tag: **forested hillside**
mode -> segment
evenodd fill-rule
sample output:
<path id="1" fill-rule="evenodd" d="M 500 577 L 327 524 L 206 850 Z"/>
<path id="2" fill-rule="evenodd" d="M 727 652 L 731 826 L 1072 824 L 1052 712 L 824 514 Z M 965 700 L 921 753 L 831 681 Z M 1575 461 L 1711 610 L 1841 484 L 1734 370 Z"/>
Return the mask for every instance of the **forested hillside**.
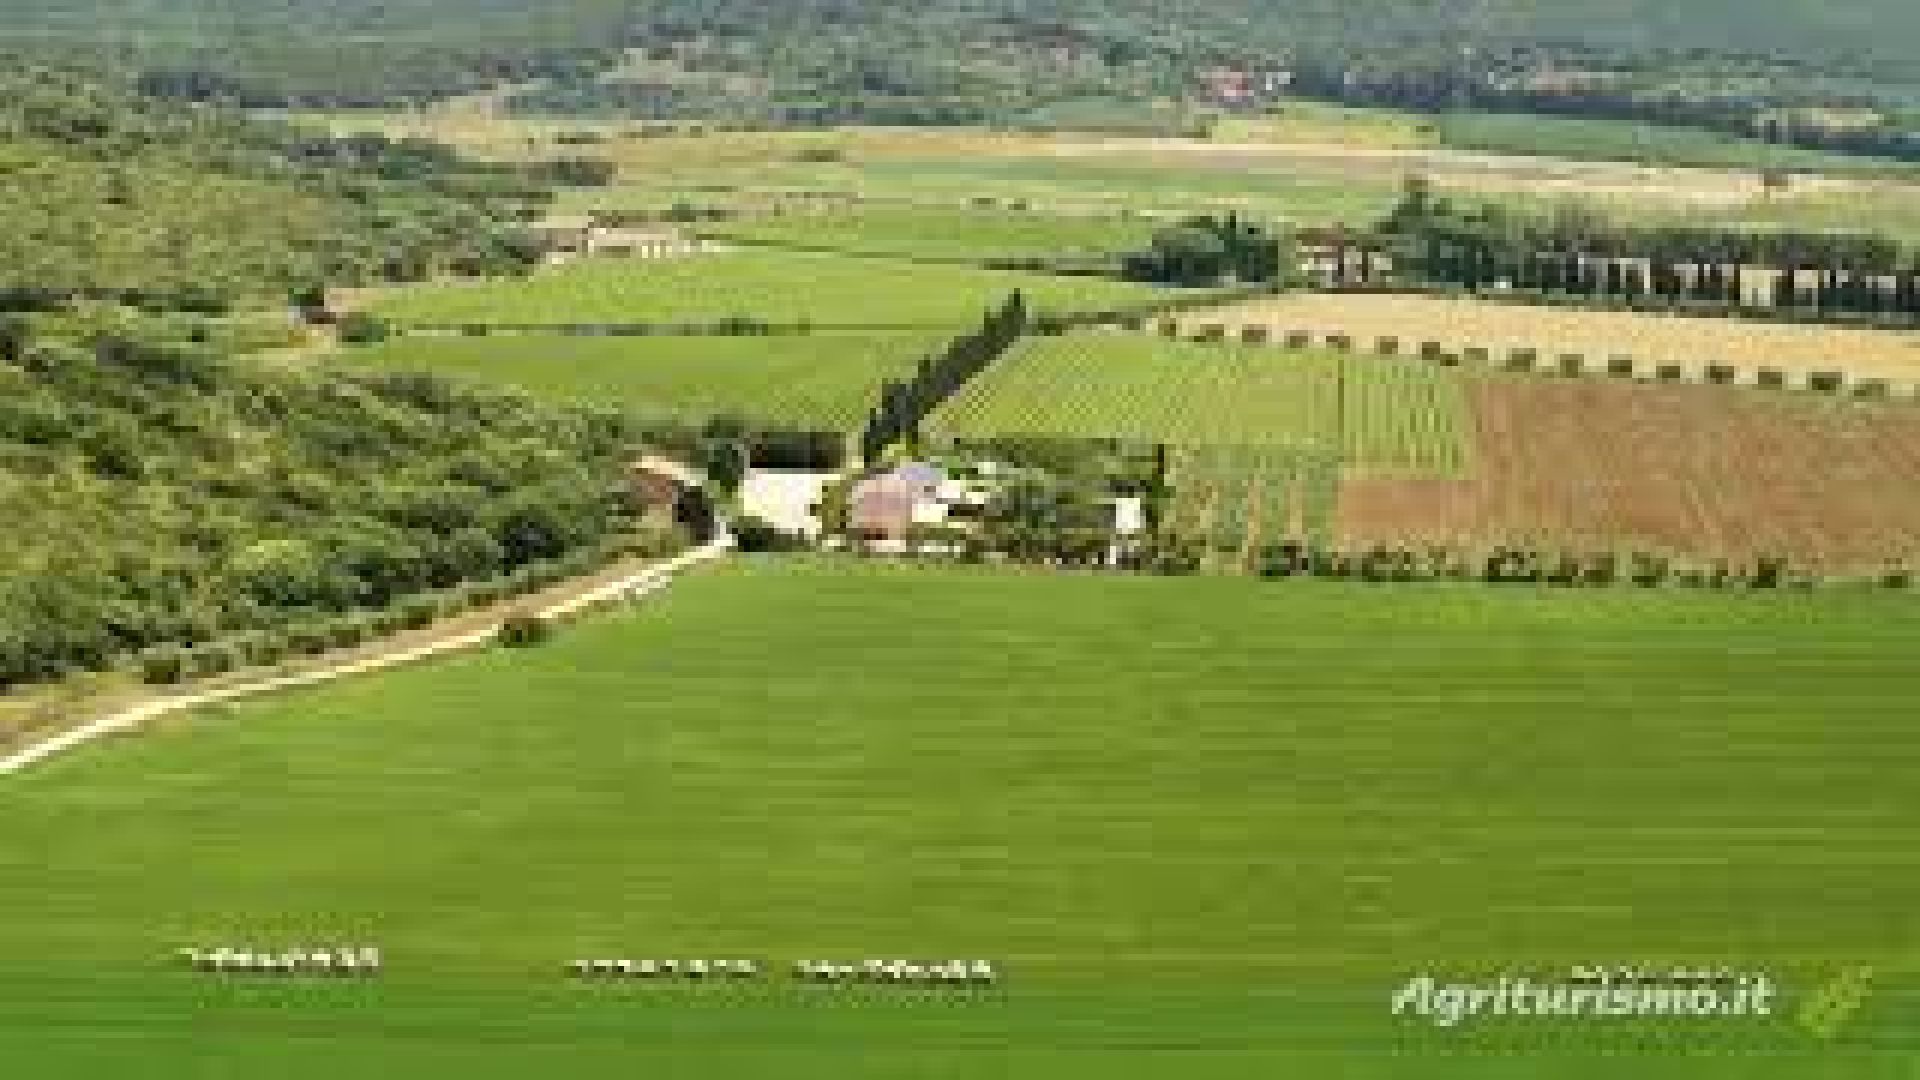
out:
<path id="1" fill-rule="evenodd" d="M 1678 72 L 1700 71 L 1703 54 L 1769 58 L 1768 63 L 1897 79 L 1920 75 L 1906 44 L 1920 37 L 1920 9 L 1906 0 L 1691 0 L 1687 2 L 1542 0 L 942 0 L 906 5 L 853 0 L 323 0 L 312 2 L 227 0 L 0 0 L 0 37 L 107 52 L 172 91 L 234 94 L 255 102 L 357 103 L 438 96 L 500 83 L 554 76 L 569 86 L 614 62 L 622 48 L 694 42 L 709 62 L 727 55 L 770 81 L 833 90 L 856 86 L 881 96 L 936 99 L 986 90 L 1029 96 L 1066 87 L 1078 94 L 1150 84 L 1170 65 L 1188 71 L 1210 62 L 1367 55 L 1390 63 L 1408 51 L 1457 58 L 1463 45 L 1494 55 L 1548 49 L 1603 56 L 1610 65 L 1652 62 Z"/>
<path id="2" fill-rule="evenodd" d="M 271 372 L 193 351 L 102 342 L 94 350 L 22 342 L 11 334 L 0 342 L 0 545 L 7 553 L 0 589 L 0 687 L 109 663 L 115 656 L 161 643 L 205 643 L 255 631 L 263 644 L 280 627 L 360 609 L 377 609 L 421 591 L 492 578 L 532 563 L 568 555 L 602 538 L 620 519 L 622 425 L 611 417 L 546 408 L 509 396 L 456 388 L 425 376 Z"/>
<path id="3" fill-rule="evenodd" d="M 418 278 L 438 267 L 507 270 L 531 258 L 511 226 L 547 194 L 538 176 L 462 163 L 442 147 L 377 139 L 327 140 L 205 104 L 160 101 L 112 81 L 18 63 L 0 77 L 0 205 L 6 209 L 7 228 L 0 232 L 0 309 L 59 309 L 86 298 L 153 308 L 219 311 L 246 302 L 285 302 L 289 293 L 329 283 Z"/>

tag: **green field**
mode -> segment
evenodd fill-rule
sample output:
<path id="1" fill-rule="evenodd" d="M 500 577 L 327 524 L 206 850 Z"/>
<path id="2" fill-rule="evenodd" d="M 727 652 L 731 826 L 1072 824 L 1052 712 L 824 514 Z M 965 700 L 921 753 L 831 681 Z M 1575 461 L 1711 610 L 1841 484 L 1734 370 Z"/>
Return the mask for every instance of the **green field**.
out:
<path id="1" fill-rule="evenodd" d="M 0 1074 L 22 1077 L 530 1077 L 551 1069 L 614 1075 L 765 1077 L 1618 1077 L 1733 1078 L 1902 1076 L 1916 1053 L 1913 912 L 1920 894 L 1920 818 L 1910 790 L 1920 615 L 1905 596 L 1663 594 L 1076 576 L 748 562 L 687 580 L 645 608 L 580 625 L 540 651 L 487 653 L 222 710 L 93 747 L 8 781 L 0 831 Z M 1786 1007 L 1774 1019 L 1575 1022 L 1491 1020 L 1452 1030 L 1388 1013 L 1402 980 L 1632 963 L 1720 963 L 1780 979 Z M 760 956 L 764 959 L 983 956 L 1003 965 L 1003 985 L 967 996 L 844 988 L 567 985 L 559 969 L 575 956 Z M 202 977 L 173 966 L 179 946 L 336 941 L 382 945 L 390 971 L 375 985 Z M 1824 1040 L 1800 1026 L 1796 1010 L 1844 967 L 1874 966 L 1873 993 Z"/>
<path id="2" fill-rule="evenodd" d="M 1177 342 L 1146 336 L 1088 335 L 1026 340 L 934 414 L 929 429 L 942 436 L 974 438 L 1016 434 L 1135 439 L 1173 444 L 1264 446 L 1338 452 L 1355 466 L 1453 472 L 1465 451 L 1459 435 L 1464 405 L 1456 378 L 1422 361 L 1265 347 Z"/>
<path id="3" fill-rule="evenodd" d="M 402 324 L 522 324 L 711 322 L 739 316 L 780 323 L 807 321 L 819 326 L 898 327 L 971 325 L 1015 289 L 1024 291 L 1033 310 L 1053 312 L 1091 311 L 1150 304 L 1166 292 L 1149 286 L 1102 279 L 1069 278 L 798 252 L 743 251 L 661 260 L 597 259 L 544 271 L 527 280 L 417 287 L 386 296 L 374 312 Z"/>
<path id="4" fill-rule="evenodd" d="M 1896 161 L 1833 154 L 1697 129 L 1601 118 L 1544 116 L 1535 114 L 1462 112 L 1448 114 L 1435 122 L 1443 145 L 1476 152 L 1518 154 L 1593 161 L 1623 161 L 1656 166 L 1737 169 L 1785 169 L 1810 172 L 1847 173 L 1893 173 L 1917 175 L 1913 166 Z"/>
<path id="5" fill-rule="evenodd" d="M 1225 208 L 1307 224 L 1373 220 L 1391 208 L 1398 192 L 1399 176 L 1385 172 L 1348 176 L 1292 172 L 1283 164 L 1242 171 L 1201 164 L 1153 164 L 1010 157 L 1004 152 L 971 158 L 881 158 L 835 163 L 711 163 L 627 171 L 615 187 L 564 192 L 559 207 L 563 212 L 659 212 L 677 202 L 750 206 L 777 192 L 839 192 L 863 197 L 959 207 L 979 198 L 1021 200 L 1047 210 L 1116 215 L 1124 211 L 1174 216 Z"/>
<path id="6" fill-rule="evenodd" d="M 548 400 L 622 406 L 640 413 L 698 419 L 731 411 L 756 420 L 827 430 L 850 430 L 862 424 L 885 379 L 910 376 L 920 358 L 945 346 L 947 335 L 930 333 L 822 334 L 775 336 L 582 337 L 555 335 L 516 335 L 496 337 L 409 337 L 341 354 L 346 361 L 388 367 L 427 370 L 509 384 Z"/>
<path id="7" fill-rule="evenodd" d="M 1167 531 L 1198 543 L 1203 551 L 1225 557 L 1214 562 L 1221 569 L 1256 570 L 1255 558 L 1262 545 L 1293 541 L 1324 545 L 1331 536 L 1342 476 L 1342 460 L 1336 452 L 1315 449 L 1206 445 L 1179 448 L 1173 455 L 1170 475 L 1175 494 Z"/>
<path id="8" fill-rule="evenodd" d="M 1113 215 L 1069 215 L 1040 212 L 920 206 L 881 206 L 817 214 L 793 213 L 703 228 L 702 233 L 741 243 L 931 260 L 978 261 L 1001 258 L 1106 255 L 1146 248 L 1155 226 L 1152 222 Z"/>

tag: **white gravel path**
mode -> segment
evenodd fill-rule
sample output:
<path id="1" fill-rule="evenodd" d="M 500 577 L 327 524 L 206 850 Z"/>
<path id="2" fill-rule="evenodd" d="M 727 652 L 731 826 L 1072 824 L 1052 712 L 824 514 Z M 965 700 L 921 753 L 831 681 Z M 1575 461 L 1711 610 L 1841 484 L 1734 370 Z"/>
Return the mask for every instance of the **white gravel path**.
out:
<path id="1" fill-rule="evenodd" d="M 440 639 L 397 652 L 387 652 L 322 669 L 248 682 L 206 691 L 156 699 L 96 719 L 53 736 L 0 759 L 0 775 L 12 774 L 112 733 L 133 729 L 152 719 L 175 712 L 394 667 L 449 652 L 483 645 L 493 640 L 500 626 L 496 621 L 480 629 Z M 536 612 L 544 618 L 561 618 L 615 599 L 643 597 L 667 587 L 682 570 L 718 557 L 732 546 L 733 539 L 723 526 L 714 542 Z"/>

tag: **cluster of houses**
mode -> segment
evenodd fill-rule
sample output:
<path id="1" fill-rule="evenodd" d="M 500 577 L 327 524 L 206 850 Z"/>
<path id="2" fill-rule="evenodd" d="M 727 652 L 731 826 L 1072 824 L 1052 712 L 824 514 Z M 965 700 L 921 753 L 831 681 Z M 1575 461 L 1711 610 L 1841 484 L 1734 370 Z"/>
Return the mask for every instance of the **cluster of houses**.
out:
<path id="1" fill-rule="evenodd" d="M 219 973 L 264 974 L 311 974 L 335 976 L 367 976 L 380 974 L 382 964 L 380 949 L 367 947 L 329 948 L 297 948 L 279 951 L 220 948 L 207 950 L 188 948 L 179 950 L 179 956 L 197 971 Z"/>
<path id="2" fill-rule="evenodd" d="M 1019 471 L 992 461 L 979 461 L 959 471 L 924 461 L 909 461 L 861 479 L 848 495 L 847 529 L 850 537 L 873 551 L 892 554 L 950 552 L 955 546 L 952 534 L 977 530 L 995 496 L 1020 475 Z M 1110 558 L 1117 562 L 1126 543 L 1147 531 L 1144 501 L 1137 496 L 1108 497 L 1114 543 Z M 944 533 L 949 539 L 925 542 L 915 540 L 930 531 Z"/>
<path id="3" fill-rule="evenodd" d="M 695 980 L 711 978 L 742 979 L 758 977 L 760 968 L 753 960 L 739 959 L 583 959 L 570 962 L 569 973 L 581 977 L 600 977 L 653 979 L 682 977 Z"/>
<path id="4" fill-rule="evenodd" d="M 560 263 L 583 257 L 666 258 L 694 254 L 707 249 L 706 244 L 675 229 L 658 227 L 626 227 L 604 224 L 588 217 L 562 217 L 546 219 L 529 227 L 529 231 L 540 244 L 549 263 Z"/>

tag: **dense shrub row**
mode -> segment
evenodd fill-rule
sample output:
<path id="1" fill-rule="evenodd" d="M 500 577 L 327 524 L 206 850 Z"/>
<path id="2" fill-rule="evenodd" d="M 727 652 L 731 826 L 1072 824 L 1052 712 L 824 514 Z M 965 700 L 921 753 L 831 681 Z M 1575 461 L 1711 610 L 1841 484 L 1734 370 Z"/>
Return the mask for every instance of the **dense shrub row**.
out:
<path id="1" fill-rule="evenodd" d="M 195 646 L 395 606 L 412 596 L 511 574 L 586 550 L 625 527 L 633 509 L 623 476 L 630 422 L 614 414 L 546 407 L 523 398 L 415 374 L 272 371 L 225 362 L 205 352 L 105 340 L 88 349 L 0 337 L 0 535 L 10 570 L 0 582 L 0 688 L 112 665 L 120 656 L 161 645 Z"/>
<path id="2" fill-rule="evenodd" d="M 213 677 L 251 667 L 265 667 L 361 645 L 481 609 L 591 573 L 601 565 L 626 556 L 665 556 L 683 546 L 684 537 L 676 533 L 655 531 L 614 536 L 561 558 L 525 565 L 502 577 L 409 596 L 384 609 L 308 613 L 307 618 L 194 646 L 162 645 L 144 650 L 135 657 L 141 678 L 151 684 L 175 684 L 189 679 Z M 516 643 L 531 643 L 524 616 L 510 617 L 502 627 L 515 623 L 524 629 L 502 637 L 516 637 Z"/>

